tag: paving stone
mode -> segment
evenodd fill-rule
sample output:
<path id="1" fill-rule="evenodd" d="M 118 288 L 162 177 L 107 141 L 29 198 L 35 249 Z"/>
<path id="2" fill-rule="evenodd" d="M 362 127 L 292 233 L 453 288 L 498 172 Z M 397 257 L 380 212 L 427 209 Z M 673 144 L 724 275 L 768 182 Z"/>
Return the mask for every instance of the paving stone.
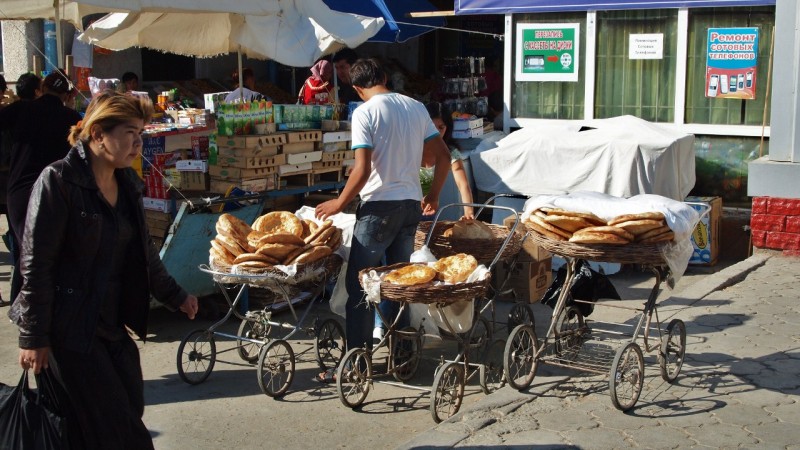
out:
<path id="1" fill-rule="evenodd" d="M 736 426 L 744 426 L 754 424 L 770 423 L 776 421 L 765 408 L 746 404 L 742 404 L 735 401 L 731 401 L 721 407 L 712 411 L 712 413 L 721 423 Z"/>
<path id="2" fill-rule="evenodd" d="M 594 421 L 590 414 L 571 410 L 565 410 L 563 411 L 555 411 L 550 414 L 538 418 L 539 424 L 541 429 L 556 431 L 585 430 L 597 428 L 598 424 Z"/>
<path id="3" fill-rule="evenodd" d="M 716 424 L 712 425 L 696 427 L 689 427 L 684 429 L 691 439 L 695 440 L 698 444 L 708 446 L 714 448 L 730 448 L 743 447 L 747 448 L 758 444 L 758 440 L 742 427 L 728 424 Z"/>
<path id="4" fill-rule="evenodd" d="M 746 430 L 752 433 L 754 437 L 758 439 L 761 446 L 770 447 L 784 446 L 787 443 L 795 443 L 800 442 L 800 427 L 797 427 L 795 424 L 782 422 L 772 422 L 770 423 L 745 426 Z"/>
<path id="5" fill-rule="evenodd" d="M 595 421 L 599 424 L 600 428 L 608 428 L 626 431 L 636 430 L 641 428 L 658 424 L 657 420 L 652 417 L 643 410 L 649 409 L 648 407 L 642 408 L 636 408 L 636 414 L 625 414 L 617 410 L 609 402 L 609 407 L 599 408 L 591 413 Z M 659 405 L 657 409 L 661 409 Z"/>
<path id="6" fill-rule="evenodd" d="M 793 403 L 765 407 L 764 409 L 770 413 L 776 418 L 782 422 L 786 422 L 800 425 L 800 404 L 796 401 L 791 402 Z"/>
<path id="7" fill-rule="evenodd" d="M 628 432 L 629 438 L 636 446 L 640 447 L 658 449 L 687 448 L 692 446 L 695 441 L 691 440 L 686 433 L 679 429 L 674 428 L 661 425 L 657 427 L 647 427 L 643 429 Z"/>
<path id="8" fill-rule="evenodd" d="M 563 432 L 567 442 L 580 448 L 630 448 L 634 446 L 625 442 L 624 439 L 625 435 L 619 430 L 603 428 L 587 432 L 584 430 Z"/>
<path id="9" fill-rule="evenodd" d="M 560 434 L 552 431 L 544 430 L 537 430 L 535 431 L 527 431 L 511 435 L 503 436 L 503 440 L 502 445 L 510 447 L 523 447 L 535 445 L 537 449 L 544 445 L 551 445 L 563 447 L 568 442 Z M 485 445 L 482 441 L 481 446 Z"/>

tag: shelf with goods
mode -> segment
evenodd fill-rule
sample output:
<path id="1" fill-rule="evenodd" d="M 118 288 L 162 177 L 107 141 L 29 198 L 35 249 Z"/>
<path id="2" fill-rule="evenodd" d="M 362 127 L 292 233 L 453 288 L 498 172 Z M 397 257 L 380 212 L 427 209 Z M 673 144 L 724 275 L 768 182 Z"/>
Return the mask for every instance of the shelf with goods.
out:
<path id="1" fill-rule="evenodd" d="M 484 130 L 483 117 L 487 116 L 489 112 L 488 97 L 478 95 L 488 87 L 485 77 L 485 59 L 481 57 L 456 57 L 454 58 L 445 58 L 442 68 L 443 76 L 438 93 L 444 106 L 450 111 L 454 120 L 453 137 L 457 139 L 465 139 L 477 137 L 483 134 Z"/>

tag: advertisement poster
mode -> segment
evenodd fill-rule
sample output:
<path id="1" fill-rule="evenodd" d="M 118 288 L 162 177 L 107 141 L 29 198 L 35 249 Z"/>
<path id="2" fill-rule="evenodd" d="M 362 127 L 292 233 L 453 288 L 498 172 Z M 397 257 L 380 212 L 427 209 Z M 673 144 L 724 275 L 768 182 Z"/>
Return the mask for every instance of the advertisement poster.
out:
<path id="1" fill-rule="evenodd" d="M 579 30 L 580 24 L 539 24 L 520 24 L 517 29 L 516 44 L 517 49 L 516 66 L 516 81 L 561 81 L 578 82 L 579 41 Z"/>
<path id="2" fill-rule="evenodd" d="M 708 32 L 707 59 L 705 90 L 707 98 L 732 98 L 750 100 L 755 99 L 756 85 L 756 74 L 759 32 L 758 28 L 709 28 Z"/>
<path id="3" fill-rule="evenodd" d="M 629 59 L 663 59 L 663 33 L 656 33 L 652 34 L 633 34 L 629 35 Z"/>

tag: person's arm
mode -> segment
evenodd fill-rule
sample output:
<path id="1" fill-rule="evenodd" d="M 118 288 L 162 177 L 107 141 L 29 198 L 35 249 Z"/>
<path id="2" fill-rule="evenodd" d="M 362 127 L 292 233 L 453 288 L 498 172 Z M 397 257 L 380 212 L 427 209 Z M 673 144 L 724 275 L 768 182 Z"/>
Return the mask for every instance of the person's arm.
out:
<path id="1" fill-rule="evenodd" d="M 438 134 L 424 142 L 422 162 L 432 161 L 434 166 L 434 176 L 429 193 L 423 198 L 422 203 L 423 214 L 427 215 L 432 214 L 438 209 L 439 196 L 446 180 L 450 167 L 450 153 L 445 143 Z"/>
<path id="2" fill-rule="evenodd" d="M 368 181 L 371 169 L 371 157 L 372 149 L 364 147 L 355 149 L 355 163 L 345 186 L 337 199 L 330 200 L 320 204 L 315 209 L 315 214 L 318 219 L 324 220 L 333 215 L 340 213 L 355 197 L 361 190 Z"/>
<path id="3" fill-rule="evenodd" d="M 459 191 L 462 203 L 473 203 L 473 198 L 463 162 L 461 159 L 456 159 L 451 165 L 451 169 L 453 173 L 455 183 Z M 464 212 L 463 219 L 474 219 L 474 208 L 471 206 L 464 206 Z"/>

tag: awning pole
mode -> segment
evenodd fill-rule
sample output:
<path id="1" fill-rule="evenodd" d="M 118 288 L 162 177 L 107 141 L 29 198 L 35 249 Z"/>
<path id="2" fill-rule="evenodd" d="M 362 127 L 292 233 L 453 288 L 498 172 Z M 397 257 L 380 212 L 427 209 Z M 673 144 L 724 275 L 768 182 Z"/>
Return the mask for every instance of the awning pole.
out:
<path id="1" fill-rule="evenodd" d="M 64 60 L 63 58 L 62 41 L 61 24 L 60 15 L 59 0 L 53 0 L 55 14 L 54 15 L 55 23 L 56 35 L 57 57 L 58 59 L 55 65 L 57 69 L 58 68 L 63 67 Z"/>
<path id="2" fill-rule="evenodd" d="M 237 54 L 238 73 L 239 81 L 240 99 L 240 103 L 244 103 L 244 99 L 243 90 L 244 89 L 243 82 L 243 65 L 242 58 L 241 45 L 240 44 Z"/>

